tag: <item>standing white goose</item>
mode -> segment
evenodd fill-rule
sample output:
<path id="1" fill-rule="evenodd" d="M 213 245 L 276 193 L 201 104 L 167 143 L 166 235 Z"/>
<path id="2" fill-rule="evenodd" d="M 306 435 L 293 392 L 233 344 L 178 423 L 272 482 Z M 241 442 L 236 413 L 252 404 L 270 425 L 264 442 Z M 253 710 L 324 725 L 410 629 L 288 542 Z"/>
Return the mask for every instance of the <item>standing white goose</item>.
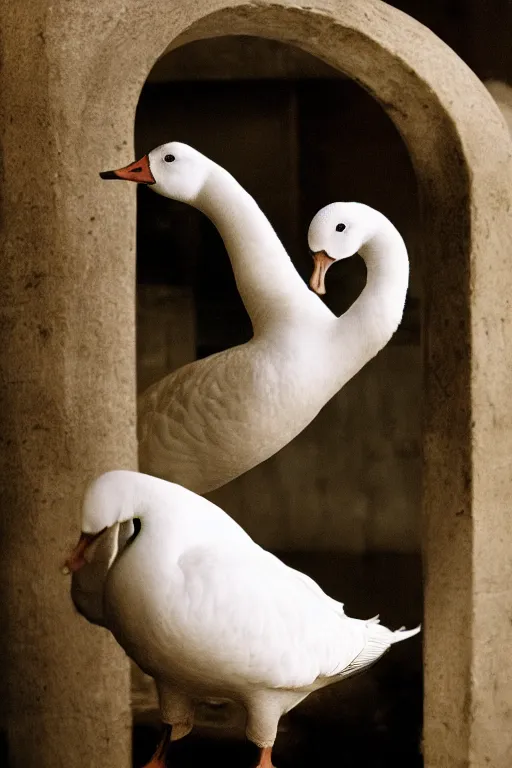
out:
<path id="1" fill-rule="evenodd" d="M 310 285 L 318 293 L 324 292 L 323 278 L 328 265 L 359 252 L 367 264 L 368 282 L 357 302 L 339 319 L 305 285 L 266 218 L 253 199 L 228 172 L 187 145 L 175 142 L 158 147 L 128 167 L 99 174 L 106 179 L 126 179 L 151 185 L 158 194 L 192 205 L 207 215 L 220 231 L 229 255 L 240 294 L 251 319 L 255 335 L 249 342 L 182 367 L 149 388 L 139 399 L 138 418 L 140 469 L 203 494 L 219 487 L 275 454 L 309 424 L 328 400 L 388 342 L 401 320 L 408 283 L 408 260 L 405 244 L 395 227 L 381 213 L 358 203 L 334 203 L 318 212 L 309 230 L 309 247 L 314 251 L 315 271 Z"/>
<path id="2" fill-rule="evenodd" d="M 342 604 L 327 596 L 312 579 L 288 567 L 257 545 L 220 507 L 182 487 L 150 476 L 128 471 L 112 471 L 95 480 L 88 489 L 82 509 L 82 536 L 66 563 L 68 569 L 79 580 L 82 566 L 103 546 L 102 562 L 107 568 L 101 620 L 133 660 L 156 680 L 165 735 L 149 767 L 165 768 L 165 754 L 169 740 L 184 737 L 193 727 L 195 698 L 227 698 L 242 704 L 247 712 L 246 736 L 260 748 L 259 768 L 271 768 L 271 753 L 280 717 L 318 689 L 358 673 L 378 660 L 393 644 L 416 634 L 420 629 L 393 632 L 378 623 L 378 618 L 365 621 L 347 617 Z M 117 539 L 122 530 L 122 547 Z"/>

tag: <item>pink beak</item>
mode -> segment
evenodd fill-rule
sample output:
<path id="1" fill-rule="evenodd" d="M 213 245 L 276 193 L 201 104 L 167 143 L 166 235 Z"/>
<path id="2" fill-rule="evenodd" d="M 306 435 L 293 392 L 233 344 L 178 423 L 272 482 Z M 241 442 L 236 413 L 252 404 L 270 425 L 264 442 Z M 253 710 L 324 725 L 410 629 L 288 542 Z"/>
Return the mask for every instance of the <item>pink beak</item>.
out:
<path id="1" fill-rule="evenodd" d="M 309 282 L 310 287 L 317 295 L 323 295 L 326 293 L 325 284 L 325 276 L 329 267 L 334 263 L 335 259 L 331 258 L 324 250 L 313 253 L 314 266 L 314 270 Z"/>

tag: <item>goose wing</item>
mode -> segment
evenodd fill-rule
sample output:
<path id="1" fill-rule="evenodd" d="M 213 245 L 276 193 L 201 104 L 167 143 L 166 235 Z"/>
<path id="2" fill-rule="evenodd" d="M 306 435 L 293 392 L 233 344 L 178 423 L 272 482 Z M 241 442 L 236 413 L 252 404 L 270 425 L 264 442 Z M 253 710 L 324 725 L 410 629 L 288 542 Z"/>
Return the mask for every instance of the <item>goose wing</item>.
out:
<path id="1" fill-rule="evenodd" d="M 175 601 L 172 620 L 175 629 L 186 631 L 187 653 L 192 654 L 197 672 L 206 675 L 213 667 L 225 680 L 237 685 L 254 685 L 275 688 L 301 689 L 314 686 L 316 679 L 327 677 L 348 666 L 362 651 L 365 645 L 365 623 L 344 616 L 339 604 L 327 597 L 313 581 L 273 559 L 264 557 L 254 548 L 241 548 L 238 553 L 197 547 L 186 551 L 179 560 L 182 577 L 182 592 L 178 607 Z"/>

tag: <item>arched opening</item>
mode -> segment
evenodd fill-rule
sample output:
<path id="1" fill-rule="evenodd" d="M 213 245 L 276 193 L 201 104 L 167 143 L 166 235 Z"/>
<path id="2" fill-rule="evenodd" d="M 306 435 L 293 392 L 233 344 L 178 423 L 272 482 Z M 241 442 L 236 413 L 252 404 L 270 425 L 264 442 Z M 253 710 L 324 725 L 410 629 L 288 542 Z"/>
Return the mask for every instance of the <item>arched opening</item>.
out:
<path id="1" fill-rule="evenodd" d="M 111 637 L 73 618 L 67 589 L 56 566 L 76 531 L 80 493 L 86 480 L 113 466 L 136 466 L 134 375 L 135 363 L 134 296 L 135 195 L 124 185 L 104 186 L 96 172 L 125 162 L 140 90 L 155 59 L 169 46 L 225 34 L 263 36 L 299 46 L 351 76 L 376 97 L 401 132 L 415 167 L 422 207 L 424 339 L 424 473 L 425 697 L 424 752 L 428 768 L 490 764 L 495 768 L 510 768 L 510 571 L 512 478 L 510 471 L 510 385 L 512 316 L 510 312 L 512 231 L 510 223 L 512 156 L 507 128 L 482 85 L 452 51 L 414 20 L 378 0 L 328 1 L 301 7 L 289 0 L 256 3 L 245 0 L 210 0 L 193 4 L 180 0 L 125 0 L 114 13 L 111 0 L 98 0 L 91 15 L 90 3 L 56 4 L 50 11 L 41 0 L 32 12 L 17 12 L 5 26 L 1 80 L 5 113 L 2 144 L 2 188 L 4 322 L 0 323 L 4 439 L 8 450 L 3 452 L 2 523 L 8 545 L 2 563 L 4 621 L 0 621 L 6 661 L 2 719 L 10 753 L 23 763 L 96 764 L 99 753 L 108 765 L 124 768 L 128 761 L 127 665 Z M 19 443 L 19 428 L 32 437 Z M 20 47 L 20 36 L 35 43 Z"/>
<path id="2" fill-rule="evenodd" d="M 421 555 L 421 396 L 419 209 L 415 178 L 407 150 L 391 120 L 366 92 L 335 69 L 292 46 L 256 37 L 213 37 L 187 44 L 161 57 L 151 72 L 140 97 L 135 126 L 136 157 L 173 138 L 190 144 L 229 170 L 255 198 L 277 231 L 301 276 L 307 281 L 311 267 L 306 238 L 309 221 L 319 208 L 335 200 L 354 200 L 372 205 L 390 218 L 404 235 L 410 255 L 411 281 L 403 322 L 390 344 L 331 401 L 308 428 L 277 455 L 209 496 L 232 516 L 261 544 L 317 580 L 328 593 L 344 602 L 349 615 L 361 618 L 379 613 L 388 626 L 416 625 L 422 617 Z M 222 240 L 209 220 L 194 209 L 158 196 L 142 185 L 138 190 L 137 267 L 138 279 L 138 391 L 189 361 L 249 340 L 252 327 L 237 290 Z M 284 721 L 276 749 L 296 765 L 326 758 L 334 748 L 345 765 L 367 764 L 419 765 L 422 704 L 421 645 L 419 638 L 397 649 L 364 676 L 310 698 Z M 365 284 L 365 267 L 358 257 L 336 265 L 329 276 L 326 304 L 338 315 L 345 311 Z M 222 726 L 224 735 L 242 735 L 235 712 L 201 707 L 198 718 L 204 736 Z M 148 711 L 156 705 L 146 681 L 136 674 L 137 695 L 136 719 L 148 722 Z"/>

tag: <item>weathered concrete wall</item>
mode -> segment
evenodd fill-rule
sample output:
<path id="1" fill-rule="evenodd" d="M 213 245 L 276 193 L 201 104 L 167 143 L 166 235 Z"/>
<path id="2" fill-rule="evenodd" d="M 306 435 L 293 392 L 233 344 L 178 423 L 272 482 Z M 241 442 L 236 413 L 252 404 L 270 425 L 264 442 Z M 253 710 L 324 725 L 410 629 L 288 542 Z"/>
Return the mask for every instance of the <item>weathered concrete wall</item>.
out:
<path id="1" fill-rule="evenodd" d="M 104 469 L 136 466 L 135 411 L 134 256 L 130 247 L 105 248 L 105 241 L 116 234 L 116 223 L 102 221 L 103 202 L 88 144 L 81 132 L 81 118 L 69 90 L 61 82 L 57 50 L 71 44 L 61 29 L 59 41 L 52 39 L 44 2 L 18 4 L 2 3 L 1 144 L 2 162 L 0 320 L 0 524 L 1 644 L 0 725 L 7 741 L 9 768 L 98 768 L 127 768 L 130 762 L 129 672 L 126 658 L 106 631 L 93 628 L 76 614 L 69 595 L 70 583 L 59 568 L 79 533 L 81 496 L 86 483 Z M 122 237 L 134 227 L 113 204 L 112 211 Z"/>
<path id="2" fill-rule="evenodd" d="M 375 0 L 317 0 L 303 8 L 294 0 L 255 3 L 238 0 L 204 0 L 196 2 L 158 0 L 34 1 L 21 4 L 3 3 L 2 74 L 5 264 L 4 320 L 0 348 L 8 409 L 3 410 L 2 436 L 14 441 L 4 455 L 3 516 L 9 532 L 2 576 L 9 616 L 7 653 L 11 662 L 7 703 L 13 766 L 98 765 L 91 753 L 101 747 L 103 760 L 114 766 L 128 764 L 119 697 L 126 677 L 115 665 L 106 684 L 100 680 L 110 651 L 102 649 L 103 635 L 73 620 L 64 585 L 49 574 L 76 521 L 68 515 L 80 481 L 103 467 L 133 462 L 133 344 L 128 306 L 132 302 L 134 191 L 118 184 L 106 190 L 97 177 L 98 166 L 114 167 L 129 159 L 134 113 L 140 88 L 154 61 L 169 43 L 223 34 L 254 34 L 287 41 L 311 52 L 363 84 L 382 103 L 404 136 L 416 169 L 422 202 L 425 264 L 425 407 L 426 703 L 425 751 L 428 768 L 509 767 L 511 745 L 510 708 L 512 673 L 509 662 L 512 522 L 509 511 L 512 500 L 510 390 L 512 312 L 510 181 L 512 159 L 507 129 L 483 86 L 449 50 L 419 24 Z M 18 444 L 21 435 L 32 435 L 36 410 L 50 397 L 50 442 Z M 26 304 L 27 284 L 50 274 L 42 295 Z M 48 317 L 54 320 L 46 352 L 42 352 Z M 48 610 L 37 624 L 28 624 L 44 604 Z M 79 304 L 78 287 L 87 301 Z"/>

